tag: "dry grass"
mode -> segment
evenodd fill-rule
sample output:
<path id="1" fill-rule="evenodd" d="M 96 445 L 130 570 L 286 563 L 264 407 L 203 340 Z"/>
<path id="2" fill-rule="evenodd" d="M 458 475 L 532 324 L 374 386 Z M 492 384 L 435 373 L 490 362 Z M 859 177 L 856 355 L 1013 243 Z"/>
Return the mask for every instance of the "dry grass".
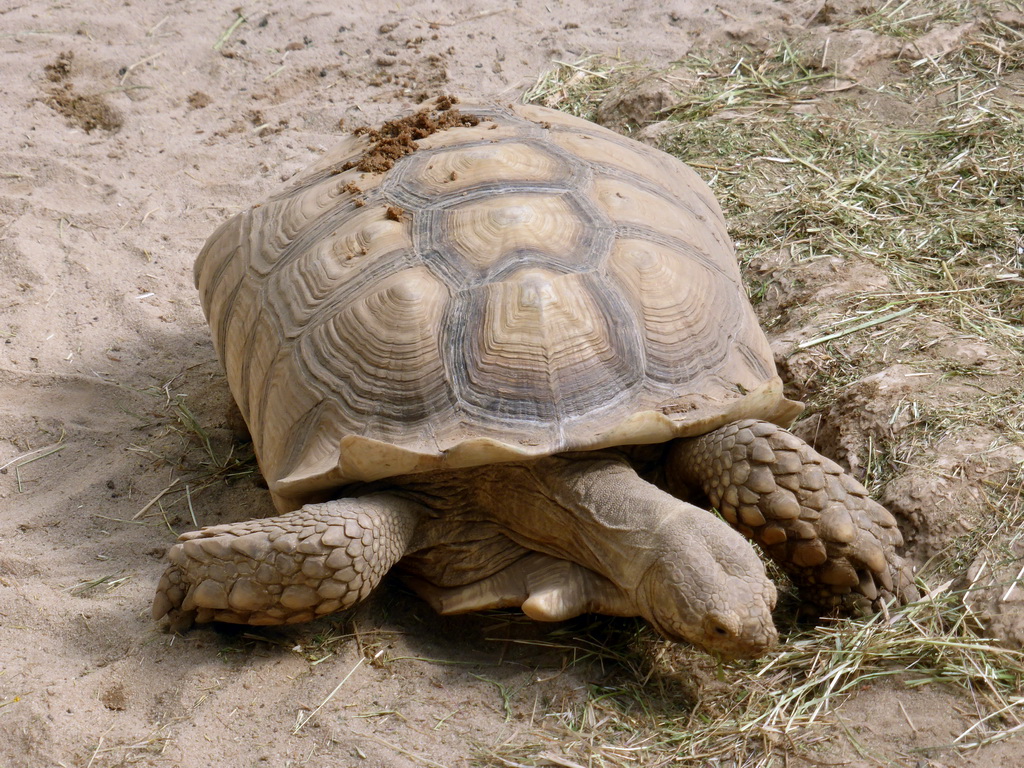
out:
<path id="1" fill-rule="evenodd" d="M 875 32 L 899 38 L 913 39 L 929 31 L 939 24 L 953 25 L 967 22 L 977 10 L 976 0 L 887 0 L 877 8 L 859 18 L 854 26 L 868 28 Z"/>
<path id="2" fill-rule="evenodd" d="M 147 500 L 133 516 L 132 520 L 158 519 L 175 537 L 178 532 L 175 527 L 181 522 L 188 528 L 198 528 L 203 523 L 197 518 L 193 500 L 202 491 L 216 484 L 235 481 L 253 476 L 258 472 L 251 442 L 239 442 L 222 434 L 215 436 L 189 406 L 187 394 L 172 391 L 171 383 L 148 391 L 159 403 L 145 419 L 156 432 L 145 445 L 132 444 L 128 449 L 147 458 L 156 466 L 167 468 L 169 481 L 163 489 Z"/>
<path id="3" fill-rule="evenodd" d="M 1024 654 L 1003 648 L 978 635 L 978 628 L 963 605 L 963 593 L 942 589 L 905 609 L 860 620 L 841 620 L 793 633 L 779 652 L 758 663 L 737 663 L 715 668 L 708 656 L 684 646 L 654 639 L 641 624 L 602 626 L 600 637 L 572 639 L 565 650 L 584 651 L 583 660 L 596 658 L 623 671 L 615 682 L 594 685 L 584 706 L 578 710 L 549 714 L 547 727 L 536 736 L 532 747 L 490 752 L 487 765 L 546 765 L 555 744 L 563 759 L 589 766 L 745 765 L 762 766 L 781 765 L 785 755 L 814 758 L 817 749 L 834 735 L 836 706 L 858 688 L 890 677 L 906 688 L 939 684 L 964 690 L 964 699 L 973 701 L 972 723 L 950 744 L 929 745 L 938 748 L 965 750 L 1001 739 L 1023 727 L 1021 685 L 1024 680 Z"/>
<path id="4" fill-rule="evenodd" d="M 638 71 L 642 77 L 651 77 L 650 71 L 627 63 L 612 61 L 599 57 L 587 57 L 574 63 L 558 62 L 524 94 L 523 101 L 551 107 L 585 118 L 592 119 L 597 106 L 612 87 L 621 83 L 630 71 Z"/>
<path id="5" fill-rule="evenodd" d="M 944 436 L 981 427 L 1013 437 L 1024 430 L 1021 389 L 1012 383 L 1024 376 L 1021 289 L 1024 284 L 1024 239 L 1019 212 L 1024 181 L 1024 125 L 1018 93 L 1004 83 L 1024 62 L 1022 35 L 993 21 L 984 21 L 943 58 L 894 63 L 889 80 L 863 93 L 849 94 L 842 80 L 822 79 L 810 63 L 817 57 L 784 44 L 759 57 L 748 54 L 727 65 L 695 61 L 671 76 L 682 94 L 663 147 L 702 168 L 716 169 L 711 181 L 728 214 L 757 302 L 779 289 L 778 253 L 786 252 L 797 281 L 803 268 L 816 262 L 869 263 L 888 283 L 881 289 L 834 293 L 827 302 L 803 304 L 799 286 L 782 286 L 791 303 L 761 310 L 768 330 L 812 325 L 817 331 L 797 347 L 811 350 L 818 372 L 802 392 L 813 412 L 831 402 L 851 383 L 898 361 L 941 380 L 965 385 L 939 402 L 929 398 L 909 402 L 922 435 L 907 431 L 902 444 L 879 444 L 867 485 L 877 489 Z M 921 334 L 922 326 L 963 342 L 978 342 L 987 351 L 985 365 L 928 352 L 939 339 Z M 940 20 L 953 10 L 949 3 L 927 5 Z"/>
<path id="6" fill-rule="evenodd" d="M 68 445 L 64 442 L 65 436 L 62 431 L 57 443 L 23 453 L 9 460 L 0 466 L 0 473 L 5 474 L 13 468 L 18 492 L 24 493 L 24 486 L 21 472 L 22 468 L 53 455 L 63 450 Z"/>
<path id="7" fill-rule="evenodd" d="M 764 322 L 774 332 L 813 325 L 815 332 L 793 343 L 791 353 L 812 354 L 819 368 L 807 397 L 811 412 L 824 408 L 853 383 L 898 361 L 938 382 L 939 397 L 909 398 L 898 404 L 892 420 L 905 425 L 895 437 L 870 447 L 867 482 L 876 489 L 913 467 L 924 467 L 944 440 L 981 430 L 994 435 L 994 447 L 1024 444 L 1024 228 L 1020 214 L 1024 187 L 1024 121 L 1019 74 L 1024 63 L 1024 34 L 999 22 L 977 2 L 909 1 L 884 3 L 870 14 L 842 22 L 838 29 L 862 28 L 910 42 L 942 26 L 978 21 L 945 55 L 891 62 L 886 79 L 860 88 L 815 65 L 820 53 L 786 41 L 765 52 L 737 49 L 729 59 L 692 57 L 666 70 L 646 72 L 674 91 L 674 105 L 653 115 L 661 147 L 703 170 L 725 209 Z M 818 747 L 837 736 L 835 708 L 865 684 L 887 677 L 900 686 L 938 685 L 963 691 L 972 722 L 952 743 L 932 745 L 953 754 L 1001 739 L 1024 728 L 1024 655 L 989 641 L 952 580 L 924 600 L 887 615 L 791 630 L 781 651 L 763 663 L 714 668 L 696 652 L 655 640 L 640 627 L 607 650 L 595 639 L 594 652 L 625 670 L 617 686 L 595 687 L 583 708 L 558 714 L 530 747 L 487 751 L 482 764 L 510 766 L 784 765 L 792 756 L 828 761 Z M 1006 563 L 1024 525 L 1024 469 L 976 481 L 987 506 L 982 523 L 928 566 L 933 584 L 941 573 L 960 578 L 980 552 Z M 593 58 L 553 68 L 529 93 L 527 99 L 592 119 L 607 94 L 646 75 L 636 66 Z M 863 263 L 883 278 L 884 288 L 840 290 L 821 303 L 799 283 L 808 266 Z M 935 340 L 920 333 L 925 324 L 952 339 L 980 343 L 988 354 L 980 366 L 934 353 Z M 846 730 L 855 753 L 883 765 Z M 770 300 L 779 293 L 798 298 L 794 305 Z M 916 764 L 907 755 L 892 764 Z"/>

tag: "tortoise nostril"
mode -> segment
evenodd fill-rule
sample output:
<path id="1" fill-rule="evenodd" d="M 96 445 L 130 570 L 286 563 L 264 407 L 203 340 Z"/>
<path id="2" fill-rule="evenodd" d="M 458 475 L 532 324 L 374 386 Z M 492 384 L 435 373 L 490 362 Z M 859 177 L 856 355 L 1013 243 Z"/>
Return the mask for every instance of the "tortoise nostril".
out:
<path id="1" fill-rule="evenodd" d="M 706 636 L 717 642 L 732 642 L 741 636 L 743 631 L 742 624 L 738 616 L 729 612 L 724 612 L 713 611 L 705 616 L 703 625 Z"/>
<path id="2" fill-rule="evenodd" d="M 709 623 L 710 624 L 709 628 L 714 635 L 721 637 L 727 637 L 733 635 L 729 628 L 720 621 L 712 618 Z"/>

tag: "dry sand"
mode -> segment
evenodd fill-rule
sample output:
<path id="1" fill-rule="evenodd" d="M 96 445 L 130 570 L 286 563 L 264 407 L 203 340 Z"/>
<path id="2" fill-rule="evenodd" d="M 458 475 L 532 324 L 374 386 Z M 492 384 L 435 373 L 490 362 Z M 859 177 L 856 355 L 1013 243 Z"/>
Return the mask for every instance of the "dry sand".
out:
<path id="1" fill-rule="evenodd" d="M 252 479 L 201 487 L 204 453 L 183 433 L 174 404 L 183 402 L 209 431 L 212 450 L 223 456 L 234 442 L 226 417 L 227 395 L 192 282 L 192 260 L 217 223 L 276 188 L 335 141 L 342 121 L 347 128 L 370 124 L 414 106 L 420 94 L 440 91 L 515 101 L 554 60 L 573 61 L 590 52 L 663 63 L 726 38 L 804 24 L 823 3 L 743 0 L 717 7 L 688 0 L 622 3 L 605 0 L 421 0 L 405 4 L 302 2 L 235 8 L 234 2 L 77 0 L 73 3 L 6 1 L 0 11 L 0 467 L 0 766 L 466 766 L 482 750 L 533 740 L 546 714 L 571 708 L 603 674 L 599 666 L 567 666 L 576 652 L 507 642 L 548 634 L 489 616 L 442 621 L 395 584 L 388 584 L 364 607 L 341 620 L 247 637 L 244 632 L 205 627 L 175 638 L 150 621 L 149 602 L 174 530 L 268 513 L 271 501 Z M 937 740 L 957 731 L 950 697 L 933 693 L 907 703 L 911 714 Z M 865 700 L 861 715 L 876 713 L 885 726 L 879 749 L 917 737 L 903 723 L 895 697 L 881 688 L 880 701 Z M 559 745 L 540 743 L 555 756 Z"/>

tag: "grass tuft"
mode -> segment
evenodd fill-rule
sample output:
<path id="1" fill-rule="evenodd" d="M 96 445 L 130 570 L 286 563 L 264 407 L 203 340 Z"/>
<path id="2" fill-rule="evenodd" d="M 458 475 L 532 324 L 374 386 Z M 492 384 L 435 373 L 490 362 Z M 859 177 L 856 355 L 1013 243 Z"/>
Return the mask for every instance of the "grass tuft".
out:
<path id="1" fill-rule="evenodd" d="M 149 458 L 154 464 L 170 467 L 171 477 L 167 485 L 144 504 L 131 519 L 136 520 L 157 515 L 175 536 L 174 523 L 183 521 L 195 528 L 200 527 L 193 502 L 197 495 L 213 485 L 254 476 L 258 471 L 251 443 L 215 437 L 211 431 L 187 404 L 187 395 L 179 393 L 172 394 L 169 383 L 161 388 L 154 388 L 151 393 L 162 400 L 157 422 L 160 428 L 151 446 L 132 445 L 128 449 Z"/>
<path id="2" fill-rule="evenodd" d="M 528 746 L 509 747 L 489 755 L 488 765 L 545 766 L 553 742 L 560 744 L 563 757 L 589 766 L 705 766 L 727 758 L 735 766 L 781 766 L 786 755 L 813 758 L 816 750 L 833 737 L 839 720 L 835 711 L 856 689 L 888 679 L 908 689 L 933 684 L 964 691 L 964 701 L 972 701 L 971 724 L 950 744 L 935 744 L 936 749 L 966 750 L 1007 737 L 1024 726 L 1024 698 L 1019 695 L 1024 678 L 1024 654 L 985 639 L 963 599 L 965 593 L 944 588 L 901 610 L 860 619 L 843 619 L 795 632 L 778 652 L 759 662 L 734 662 L 716 668 L 708 656 L 683 645 L 657 640 L 640 623 L 599 638 L 572 640 L 573 647 L 590 650 L 580 658 L 592 663 L 597 659 L 620 672 L 609 681 L 593 685 L 585 704 L 574 710 L 547 714 L 545 727 Z"/>

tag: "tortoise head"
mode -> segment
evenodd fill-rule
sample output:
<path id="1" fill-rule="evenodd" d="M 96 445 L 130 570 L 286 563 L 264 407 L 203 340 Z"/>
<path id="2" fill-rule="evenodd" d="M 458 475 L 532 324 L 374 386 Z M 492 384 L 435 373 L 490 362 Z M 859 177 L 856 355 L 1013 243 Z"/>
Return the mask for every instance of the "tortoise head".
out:
<path id="1" fill-rule="evenodd" d="M 643 616 L 666 638 L 686 640 L 724 658 L 755 658 L 770 649 L 777 641 L 778 635 L 772 619 L 777 593 L 754 549 L 742 536 L 720 520 L 708 514 L 704 524 L 695 529 L 692 519 L 684 525 L 668 525 L 660 537 L 660 551 L 638 586 L 635 599 Z"/>

